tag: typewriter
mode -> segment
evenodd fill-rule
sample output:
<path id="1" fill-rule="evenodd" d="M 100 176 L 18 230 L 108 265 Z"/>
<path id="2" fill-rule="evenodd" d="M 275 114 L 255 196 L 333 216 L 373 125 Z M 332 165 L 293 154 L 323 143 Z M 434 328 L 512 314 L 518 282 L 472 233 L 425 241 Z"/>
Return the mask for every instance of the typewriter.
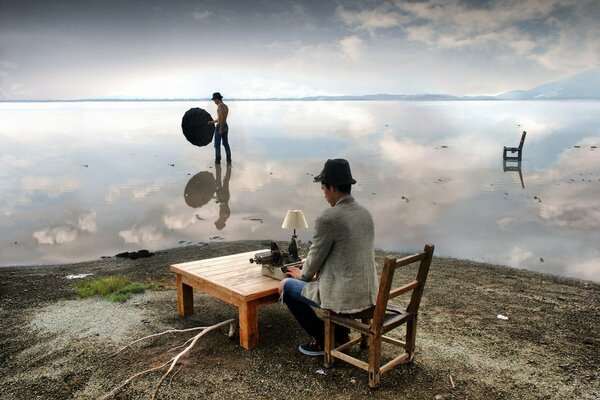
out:
<path id="1" fill-rule="evenodd" d="M 292 239 L 287 252 L 280 249 L 276 242 L 271 241 L 271 250 L 258 253 L 256 253 L 254 257 L 249 260 L 252 263 L 260 264 L 262 267 L 261 269 L 262 275 L 271 277 L 276 279 L 281 280 L 287 277 L 286 273 L 288 268 L 293 266 L 302 268 L 302 262 L 298 253 L 298 247 L 295 238 Z"/>

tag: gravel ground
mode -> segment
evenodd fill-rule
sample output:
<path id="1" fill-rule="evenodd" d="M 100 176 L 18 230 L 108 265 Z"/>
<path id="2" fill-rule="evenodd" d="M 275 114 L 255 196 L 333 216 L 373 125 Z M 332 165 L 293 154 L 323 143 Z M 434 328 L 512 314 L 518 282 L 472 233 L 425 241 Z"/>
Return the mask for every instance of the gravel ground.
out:
<path id="1" fill-rule="evenodd" d="M 296 346 L 308 339 L 282 304 L 267 305 L 260 310 L 260 343 L 257 349 L 248 352 L 239 347 L 237 335 L 229 339 L 225 329 L 207 334 L 182 361 L 181 367 L 172 379 L 166 379 L 158 393 L 158 399 L 300 399 L 313 398 L 356 399 L 600 399 L 600 284 L 462 260 L 434 258 L 421 306 L 415 363 L 401 365 L 382 376 L 382 386 L 376 390 L 368 389 L 366 372 L 338 362 L 333 369 L 323 370 L 322 359 L 302 356 Z M 195 314 L 186 318 L 177 316 L 173 275 L 167 270 L 170 264 L 263 248 L 266 244 L 258 242 L 223 242 L 184 247 L 160 252 L 153 257 L 134 260 L 112 258 L 66 265 L 0 268 L 0 399 L 94 399 L 102 397 L 133 374 L 161 364 L 172 356 L 170 349 L 184 343 L 192 334 L 169 334 L 136 344 L 114 357 L 109 356 L 135 339 L 172 328 L 179 329 L 210 325 L 238 316 L 235 307 L 200 293 L 195 293 Z M 138 295 L 123 304 L 111 303 L 99 298 L 77 299 L 72 283 L 66 276 L 91 272 L 96 277 L 123 274 L 134 280 L 155 282 L 163 289 Z M 162 373 L 153 372 L 136 380 L 112 396 L 118 399 L 149 399 Z M 392 357 L 394 347 L 384 347 L 383 356 Z M 379 265 L 384 256 L 393 253 L 377 251 Z M 508 320 L 497 319 L 498 313 L 507 316 Z"/>

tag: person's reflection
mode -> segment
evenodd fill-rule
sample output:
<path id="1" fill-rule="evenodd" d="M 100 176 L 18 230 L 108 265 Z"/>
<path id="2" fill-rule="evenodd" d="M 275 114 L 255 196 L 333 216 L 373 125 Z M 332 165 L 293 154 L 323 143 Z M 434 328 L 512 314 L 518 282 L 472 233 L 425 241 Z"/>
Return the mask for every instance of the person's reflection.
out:
<path id="1" fill-rule="evenodd" d="M 204 171 L 200 172 L 192 177 L 188 182 L 184 191 L 184 198 L 187 205 L 193 208 L 199 208 L 207 204 L 211 199 L 215 199 L 219 206 L 219 218 L 214 222 L 215 226 L 218 230 L 222 230 L 226 225 L 226 220 L 230 217 L 231 213 L 228 203 L 230 198 L 229 183 L 231 176 L 231 166 L 227 165 L 224 180 L 222 180 L 222 168 L 220 164 L 215 165 L 216 171 L 216 179 L 212 172 Z"/>
<path id="2" fill-rule="evenodd" d="M 221 179 L 222 168 L 220 164 L 215 164 L 216 172 L 216 198 L 219 205 L 219 218 L 215 221 L 215 225 L 218 230 L 222 230 L 226 225 L 226 220 L 230 217 L 231 213 L 228 203 L 230 198 L 229 183 L 231 176 L 231 165 L 227 165 L 223 183 Z"/>

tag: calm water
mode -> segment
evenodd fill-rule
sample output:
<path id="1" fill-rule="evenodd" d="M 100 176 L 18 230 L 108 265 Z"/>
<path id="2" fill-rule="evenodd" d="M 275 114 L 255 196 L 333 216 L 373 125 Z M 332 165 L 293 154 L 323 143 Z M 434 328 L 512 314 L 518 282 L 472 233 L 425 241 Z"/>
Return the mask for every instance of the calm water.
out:
<path id="1" fill-rule="evenodd" d="M 600 102 L 230 102 L 230 138 L 234 160 L 233 168 L 215 168 L 213 147 L 196 148 L 185 140 L 179 128 L 184 111 L 196 105 L 215 114 L 214 103 L 140 102 L 136 103 L 0 103 L 0 265 L 51 263 L 86 260 L 144 248 L 154 250 L 216 240 L 257 239 L 287 240 L 292 233 L 280 228 L 286 209 L 303 209 L 310 229 L 298 231 L 301 241 L 311 239 L 314 219 L 327 205 L 312 176 L 319 172 L 326 158 L 344 157 L 350 160 L 357 183 L 352 191 L 358 201 L 370 209 L 375 219 L 377 246 L 385 249 L 416 250 L 426 242 L 435 243 L 437 255 L 485 261 L 556 274 L 600 281 Z M 517 146 L 522 129 L 528 132 L 520 176 L 518 171 L 504 171 L 501 155 L 503 145 Z"/>

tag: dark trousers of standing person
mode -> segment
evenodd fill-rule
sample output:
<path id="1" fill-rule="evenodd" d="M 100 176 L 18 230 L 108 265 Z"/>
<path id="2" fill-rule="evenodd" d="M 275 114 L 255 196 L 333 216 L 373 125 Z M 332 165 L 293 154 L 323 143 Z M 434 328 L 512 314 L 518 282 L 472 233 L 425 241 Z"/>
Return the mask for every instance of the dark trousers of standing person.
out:
<path id="1" fill-rule="evenodd" d="M 228 125 L 225 123 L 222 135 L 219 134 L 219 130 L 220 126 L 216 123 L 214 134 L 215 156 L 215 162 L 221 162 L 221 142 L 223 143 L 223 147 L 225 148 L 227 163 L 231 163 L 231 152 L 230 147 L 228 141 Z"/>
<path id="2" fill-rule="evenodd" d="M 282 294 L 282 301 L 288 308 L 297 320 L 302 328 L 310 335 L 311 335 L 320 346 L 324 347 L 324 321 L 318 317 L 312 307 L 321 308 L 315 303 L 301 295 L 302 289 L 307 282 L 301 280 L 290 278 L 285 283 Z M 335 333 L 335 343 L 342 343 L 346 341 L 351 329 L 340 326 L 336 326 Z"/>

